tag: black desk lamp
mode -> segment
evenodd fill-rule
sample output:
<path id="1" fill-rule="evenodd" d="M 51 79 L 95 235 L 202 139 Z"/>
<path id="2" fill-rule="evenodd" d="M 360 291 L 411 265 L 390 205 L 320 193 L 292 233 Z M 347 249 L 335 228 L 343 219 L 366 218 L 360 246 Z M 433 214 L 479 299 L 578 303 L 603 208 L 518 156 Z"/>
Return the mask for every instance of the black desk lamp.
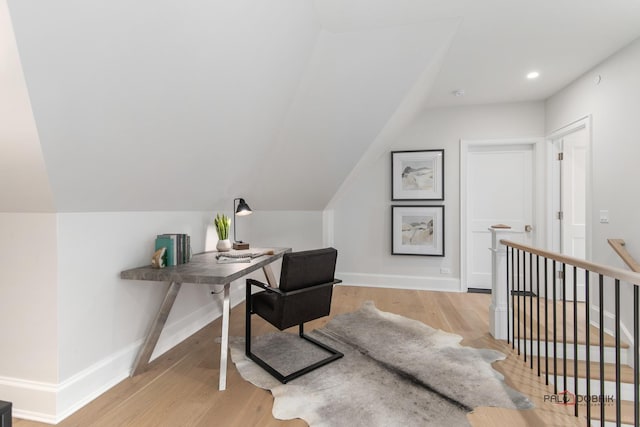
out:
<path id="1" fill-rule="evenodd" d="M 233 249 L 240 250 L 245 249 L 249 249 L 249 243 L 244 242 L 240 241 L 236 241 L 236 229 L 237 227 L 236 216 L 245 216 L 251 214 L 252 212 L 251 208 L 248 205 L 243 198 L 235 198 L 233 202 L 234 222 L 234 230 Z M 238 202 L 237 207 L 236 206 L 236 201 Z"/>

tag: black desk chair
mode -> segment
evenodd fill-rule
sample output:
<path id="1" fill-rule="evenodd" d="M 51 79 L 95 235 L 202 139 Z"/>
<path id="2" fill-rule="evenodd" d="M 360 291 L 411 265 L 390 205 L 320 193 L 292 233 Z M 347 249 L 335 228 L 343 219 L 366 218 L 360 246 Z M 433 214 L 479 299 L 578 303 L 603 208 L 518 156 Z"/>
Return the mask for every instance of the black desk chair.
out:
<path id="1" fill-rule="evenodd" d="M 341 281 L 334 278 L 337 250 L 332 248 L 286 253 L 283 257 L 279 288 L 273 288 L 257 280 L 246 279 L 246 321 L 245 352 L 248 357 L 280 381 L 285 383 L 342 357 L 342 353 L 304 334 L 304 323 L 322 317 L 329 315 L 333 286 Z M 263 318 L 281 331 L 296 325 L 299 325 L 299 337 L 327 351 L 331 356 L 285 376 L 259 357 L 251 352 L 251 314 L 256 314 Z M 263 291 L 252 294 L 252 286 L 261 287 Z"/>

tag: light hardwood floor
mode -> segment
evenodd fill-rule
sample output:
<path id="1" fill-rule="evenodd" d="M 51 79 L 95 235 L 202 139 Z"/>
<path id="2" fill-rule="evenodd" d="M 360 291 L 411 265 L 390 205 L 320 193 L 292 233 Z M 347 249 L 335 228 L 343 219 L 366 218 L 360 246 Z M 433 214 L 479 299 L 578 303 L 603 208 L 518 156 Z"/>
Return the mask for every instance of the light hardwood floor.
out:
<path id="1" fill-rule="evenodd" d="M 95 400 L 60 423 L 61 427 L 82 426 L 227 426 L 231 427 L 262 426 L 306 426 L 302 420 L 283 421 L 274 419 L 271 414 L 272 398 L 270 392 L 255 387 L 241 378 L 232 362 L 229 362 L 227 391 L 217 391 L 218 375 L 219 345 L 213 340 L 220 335 L 220 320 L 218 319 L 153 362 L 145 373 L 123 381 Z M 575 418 L 571 408 L 543 401 L 545 394 L 552 394 L 552 390 L 512 352 L 511 347 L 505 342 L 494 340 L 488 332 L 488 310 L 491 295 L 452 293 L 339 286 L 335 288 L 331 316 L 356 310 L 365 300 L 372 300 L 379 309 L 395 313 L 424 322 L 435 328 L 462 335 L 464 345 L 496 349 L 507 354 L 507 359 L 495 363 L 494 367 L 504 375 L 508 384 L 529 396 L 536 406 L 533 410 L 519 411 L 496 408 L 478 408 L 467 417 L 474 427 L 495 426 L 562 426 L 585 425 L 584 420 Z M 231 311 L 230 332 L 231 336 L 242 336 L 244 332 L 244 304 L 240 304 Z M 258 335 L 274 329 L 254 315 L 254 333 Z M 46 424 L 14 419 L 14 427 L 40 427 Z M 329 318 L 312 322 L 306 330 L 322 326 Z"/>

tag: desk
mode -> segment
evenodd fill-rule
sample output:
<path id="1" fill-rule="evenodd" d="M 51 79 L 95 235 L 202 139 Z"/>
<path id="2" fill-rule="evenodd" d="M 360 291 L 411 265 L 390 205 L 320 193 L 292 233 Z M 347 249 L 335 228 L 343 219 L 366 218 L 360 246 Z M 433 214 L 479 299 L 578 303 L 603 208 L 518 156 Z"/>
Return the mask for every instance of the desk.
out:
<path id="1" fill-rule="evenodd" d="M 218 252 L 206 252 L 194 255 L 189 263 L 158 269 L 147 266 L 124 271 L 119 275 L 123 279 L 153 281 L 170 283 L 161 305 L 136 359 L 131 375 L 134 376 L 145 370 L 183 282 L 210 285 L 224 285 L 224 291 L 221 339 L 221 349 L 219 383 L 219 390 L 226 390 L 226 378 L 228 347 L 229 313 L 230 309 L 229 294 L 231 282 L 241 278 L 249 273 L 262 268 L 268 282 L 272 286 L 277 286 L 275 277 L 270 267 L 271 263 L 281 258 L 285 253 L 290 252 L 292 248 L 254 248 L 249 250 L 233 251 L 233 253 L 262 253 L 273 250 L 273 255 L 264 255 L 255 258 L 249 263 L 240 263 L 218 264 L 215 258 Z"/>

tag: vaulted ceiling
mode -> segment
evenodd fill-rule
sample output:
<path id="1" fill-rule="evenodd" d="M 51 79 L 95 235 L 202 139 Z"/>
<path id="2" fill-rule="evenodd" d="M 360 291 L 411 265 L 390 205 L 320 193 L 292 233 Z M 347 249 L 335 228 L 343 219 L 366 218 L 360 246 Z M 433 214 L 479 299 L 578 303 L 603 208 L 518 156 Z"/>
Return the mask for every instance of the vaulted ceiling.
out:
<path id="1" fill-rule="evenodd" d="M 323 208 L 408 96 L 424 98 L 424 106 L 537 100 L 546 98 L 601 60 L 640 35 L 640 4 L 627 0 L 541 0 L 534 2 L 501 0 L 205 0 L 7 0 L 15 37 L 6 27 L 0 35 L 0 46 L 18 55 L 3 54 L 0 65 L 13 73 L 0 75 L 0 89 L 16 88 L 15 78 L 24 78 L 26 90 L 0 100 L 0 112 L 31 108 L 39 147 L 30 157 L 33 182 L 0 185 L 0 195 L 14 191 L 44 200 L 40 209 L 33 208 L 21 198 L 0 197 L 0 211 L 40 210 L 73 211 L 206 210 L 229 208 L 231 198 L 244 195 L 256 210 L 282 209 L 311 210 Z M 23 159 L 9 131 L 17 126 L 14 120 L 0 124 L 0 163 L 5 171 L 21 172 Z M 423 73 L 435 67 L 439 70 L 430 88 L 415 85 Z M 535 67 L 542 73 L 537 82 L 526 82 L 524 74 Z M 455 89 L 465 89 L 466 97 L 452 97 Z"/>

